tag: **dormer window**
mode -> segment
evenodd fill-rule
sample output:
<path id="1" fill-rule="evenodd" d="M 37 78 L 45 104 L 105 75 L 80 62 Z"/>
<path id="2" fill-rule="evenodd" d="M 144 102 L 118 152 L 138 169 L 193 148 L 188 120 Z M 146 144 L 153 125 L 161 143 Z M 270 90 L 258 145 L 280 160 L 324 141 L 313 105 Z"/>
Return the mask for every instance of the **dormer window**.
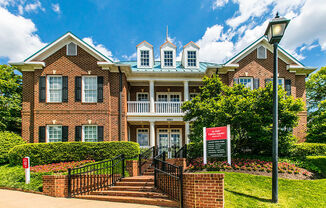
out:
<path id="1" fill-rule="evenodd" d="M 267 52 L 265 47 L 263 46 L 261 46 L 257 48 L 257 58 L 260 59 L 266 59 L 267 57 Z"/>
<path id="2" fill-rule="evenodd" d="M 76 56 L 77 54 L 77 45 L 74 43 L 72 42 L 68 44 L 67 47 L 66 55 L 69 56 Z"/>
<path id="3" fill-rule="evenodd" d="M 141 52 L 140 56 L 141 66 L 145 66 L 148 67 L 149 65 L 149 50 L 143 50 L 139 51 Z"/>
<path id="4" fill-rule="evenodd" d="M 196 67 L 196 51 L 187 51 L 187 63 L 188 67 Z"/>
<path id="5" fill-rule="evenodd" d="M 164 51 L 164 66 L 167 66 L 172 67 L 173 65 L 173 51 Z"/>

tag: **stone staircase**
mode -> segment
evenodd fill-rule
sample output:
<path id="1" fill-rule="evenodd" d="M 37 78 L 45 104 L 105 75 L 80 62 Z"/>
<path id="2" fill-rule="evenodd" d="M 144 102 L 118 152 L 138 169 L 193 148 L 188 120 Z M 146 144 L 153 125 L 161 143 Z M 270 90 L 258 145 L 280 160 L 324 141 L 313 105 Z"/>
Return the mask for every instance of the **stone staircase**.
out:
<path id="1" fill-rule="evenodd" d="M 91 192 L 89 195 L 81 195 L 75 197 L 77 198 L 84 199 L 97 200 L 117 202 L 143 204 L 160 206 L 167 207 L 178 207 L 178 202 L 169 199 L 168 196 L 162 193 L 155 189 L 154 184 L 154 169 L 150 168 L 144 172 L 143 176 L 137 176 L 124 178 L 120 181 L 115 184 L 115 186 L 110 187 L 106 190 L 96 191 Z"/>

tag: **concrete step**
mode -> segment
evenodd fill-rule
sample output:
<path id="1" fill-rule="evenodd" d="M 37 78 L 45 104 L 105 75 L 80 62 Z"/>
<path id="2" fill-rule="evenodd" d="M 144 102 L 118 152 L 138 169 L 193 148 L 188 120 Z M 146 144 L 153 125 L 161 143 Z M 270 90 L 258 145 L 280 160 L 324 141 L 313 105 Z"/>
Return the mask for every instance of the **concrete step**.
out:
<path id="1" fill-rule="evenodd" d="M 168 196 L 162 193 L 156 192 L 148 192 L 130 191 L 122 191 L 111 190 L 107 191 L 96 191 L 89 193 L 92 195 L 100 195 L 117 196 L 122 196 L 135 197 L 139 197 L 156 198 L 163 198 L 168 199 Z"/>
<path id="2" fill-rule="evenodd" d="M 108 190 L 121 191 L 135 191 L 150 192 L 155 191 L 157 190 L 153 187 L 155 186 L 113 186 L 109 188 L 108 189 Z"/>
<path id="3" fill-rule="evenodd" d="M 110 201 L 115 202 L 132 203 L 143 204 L 160 206 L 173 207 L 178 207 L 178 203 L 175 201 L 167 199 L 159 198 L 151 198 L 137 197 L 117 196 L 97 195 L 79 195 L 81 196 L 76 196 L 76 198 L 83 199 L 93 200 Z"/>
<path id="4" fill-rule="evenodd" d="M 119 182 L 118 182 L 114 185 L 117 186 L 143 186 L 141 187 L 145 186 L 149 186 L 153 187 L 154 186 L 154 182 L 141 182 L 135 181 L 137 182 L 131 182 L 121 181 Z"/>

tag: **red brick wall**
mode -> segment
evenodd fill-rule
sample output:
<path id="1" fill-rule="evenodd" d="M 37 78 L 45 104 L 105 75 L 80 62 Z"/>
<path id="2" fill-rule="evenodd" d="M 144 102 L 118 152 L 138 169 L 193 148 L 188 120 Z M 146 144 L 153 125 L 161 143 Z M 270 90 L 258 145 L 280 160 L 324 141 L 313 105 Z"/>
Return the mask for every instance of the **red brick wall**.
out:
<path id="1" fill-rule="evenodd" d="M 140 161 L 136 160 L 127 160 L 126 163 L 126 169 L 128 172 L 130 177 L 134 176 L 138 176 L 138 162 Z"/>
<path id="2" fill-rule="evenodd" d="M 183 190 L 184 208 L 209 208 L 224 207 L 224 174 L 215 173 L 211 174 L 207 173 L 203 174 L 187 173 L 183 173 L 183 186 L 184 192 Z"/>
<path id="3" fill-rule="evenodd" d="M 59 197 L 68 197 L 68 176 L 66 175 L 47 175 L 43 176 L 43 194 L 48 196 Z"/>

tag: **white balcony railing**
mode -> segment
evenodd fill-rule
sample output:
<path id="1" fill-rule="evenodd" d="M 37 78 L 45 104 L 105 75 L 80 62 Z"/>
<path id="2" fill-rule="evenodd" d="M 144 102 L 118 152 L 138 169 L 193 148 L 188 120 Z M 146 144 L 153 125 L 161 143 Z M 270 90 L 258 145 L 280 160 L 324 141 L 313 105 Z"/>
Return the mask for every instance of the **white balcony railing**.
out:
<path id="1" fill-rule="evenodd" d="M 158 101 L 154 103 L 155 105 L 155 113 L 160 113 L 160 114 L 164 113 L 171 114 L 177 114 L 182 113 L 181 107 L 183 103 L 184 102 L 158 102 Z M 128 113 L 149 113 L 150 111 L 150 102 L 148 101 L 129 101 L 127 102 L 128 108 Z"/>
<path id="2" fill-rule="evenodd" d="M 171 114 L 178 113 L 182 113 L 181 107 L 183 103 L 184 102 L 155 102 L 155 112 L 158 113 L 167 113 Z"/>
<path id="3" fill-rule="evenodd" d="M 148 101 L 129 101 L 127 102 L 128 108 L 128 112 L 133 113 L 149 113 L 150 111 L 150 102 Z"/>

